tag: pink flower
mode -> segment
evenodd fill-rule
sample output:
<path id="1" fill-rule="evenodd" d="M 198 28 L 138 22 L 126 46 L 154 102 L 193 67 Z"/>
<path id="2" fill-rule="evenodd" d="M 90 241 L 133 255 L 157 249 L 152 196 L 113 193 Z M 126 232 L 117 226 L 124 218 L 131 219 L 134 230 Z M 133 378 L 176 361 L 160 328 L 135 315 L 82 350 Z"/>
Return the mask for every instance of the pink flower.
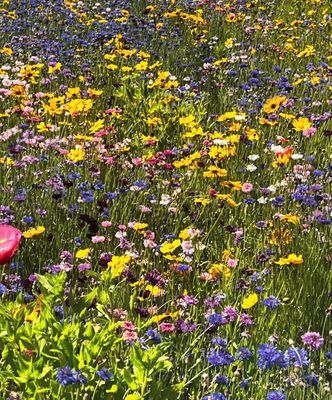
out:
<path id="1" fill-rule="evenodd" d="M 136 328 L 134 324 L 132 323 L 134 322 L 128 321 L 124 321 L 122 324 L 122 328 L 125 330 L 132 331 L 136 330 Z"/>
<path id="2" fill-rule="evenodd" d="M 159 326 L 163 333 L 173 333 L 175 331 L 175 327 L 174 324 L 170 323 L 161 323 Z"/>
<path id="3" fill-rule="evenodd" d="M 244 184 L 243 182 L 242 189 L 241 187 L 242 192 L 247 193 L 251 192 L 253 188 L 253 185 L 251 183 L 247 182 L 245 182 Z"/>
<path id="4" fill-rule="evenodd" d="M 1 225 L 0 228 L 0 265 L 8 263 L 15 253 L 19 246 L 21 235 L 21 231 L 11 226 L 7 225 Z"/>
<path id="5" fill-rule="evenodd" d="M 314 136 L 317 131 L 318 130 L 314 127 L 310 127 L 304 131 L 303 132 L 303 136 L 307 137 L 311 137 Z"/>
<path id="6" fill-rule="evenodd" d="M 308 346 L 310 350 L 316 350 L 320 349 L 323 345 L 324 344 L 324 340 L 322 336 L 317 332 L 308 332 L 301 336 L 301 338 L 304 344 Z"/>
<path id="7" fill-rule="evenodd" d="M 136 332 L 130 331 L 125 331 L 122 336 L 127 342 L 132 343 L 136 342 L 138 338 L 138 336 Z"/>
<path id="8" fill-rule="evenodd" d="M 93 236 L 91 239 L 92 243 L 96 244 L 97 243 L 103 243 L 105 241 L 105 237 L 103 236 Z"/>
<path id="9" fill-rule="evenodd" d="M 107 228 L 112 226 L 112 222 L 110 221 L 104 221 L 101 223 L 102 227 Z"/>
<path id="10" fill-rule="evenodd" d="M 230 258 L 229 258 L 227 262 L 228 267 L 233 268 L 237 267 L 238 263 L 238 260 Z"/>

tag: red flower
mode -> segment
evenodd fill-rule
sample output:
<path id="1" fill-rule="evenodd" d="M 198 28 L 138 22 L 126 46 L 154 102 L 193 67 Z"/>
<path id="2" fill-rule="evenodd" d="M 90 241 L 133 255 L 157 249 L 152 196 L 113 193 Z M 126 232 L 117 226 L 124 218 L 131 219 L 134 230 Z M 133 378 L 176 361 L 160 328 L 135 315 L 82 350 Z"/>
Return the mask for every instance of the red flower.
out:
<path id="1" fill-rule="evenodd" d="M 0 265 L 6 264 L 13 256 L 15 252 L 19 246 L 21 235 L 21 231 L 11 226 L 7 225 L 0 225 Z"/>

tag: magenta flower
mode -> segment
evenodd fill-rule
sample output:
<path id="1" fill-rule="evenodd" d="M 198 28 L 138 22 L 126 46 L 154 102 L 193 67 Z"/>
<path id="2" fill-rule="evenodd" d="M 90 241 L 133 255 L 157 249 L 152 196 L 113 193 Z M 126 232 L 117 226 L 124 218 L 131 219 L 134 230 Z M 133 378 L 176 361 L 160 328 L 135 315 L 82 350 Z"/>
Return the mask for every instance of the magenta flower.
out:
<path id="1" fill-rule="evenodd" d="M 301 336 L 301 338 L 304 344 L 308 346 L 310 350 L 316 350 L 320 349 L 323 345 L 324 344 L 324 340 L 322 336 L 317 332 L 308 332 Z"/>
<path id="2" fill-rule="evenodd" d="M 19 246 L 21 235 L 21 231 L 11 226 L 7 225 L 1 225 L 0 228 L 0 265 L 3 265 L 9 262 L 18 248 Z"/>

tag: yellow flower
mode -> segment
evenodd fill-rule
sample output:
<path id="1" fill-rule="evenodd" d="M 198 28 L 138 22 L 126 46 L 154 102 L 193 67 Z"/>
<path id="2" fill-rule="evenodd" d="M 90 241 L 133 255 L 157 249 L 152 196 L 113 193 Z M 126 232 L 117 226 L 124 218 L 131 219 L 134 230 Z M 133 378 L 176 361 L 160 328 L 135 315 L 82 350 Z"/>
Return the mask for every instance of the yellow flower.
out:
<path id="1" fill-rule="evenodd" d="M 297 255 L 293 253 L 288 256 L 288 261 L 289 259 L 290 264 L 296 264 L 294 265 L 302 264 L 304 262 L 303 257 L 302 255 Z"/>
<path id="2" fill-rule="evenodd" d="M 298 131 L 304 131 L 311 127 L 311 123 L 308 118 L 304 117 L 300 117 L 298 118 L 293 120 L 292 124 L 295 130 Z"/>
<path id="3" fill-rule="evenodd" d="M 223 264 L 221 263 L 217 264 L 212 264 L 208 271 L 211 275 L 214 280 L 218 275 L 223 274 L 223 275 L 227 280 L 231 275 L 231 269 Z"/>
<path id="4" fill-rule="evenodd" d="M 281 221 L 290 222 L 294 224 L 299 224 L 300 222 L 300 218 L 298 216 L 291 214 L 287 214 L 283 215 L 280 219 Z"/>
<path id="5" fill-rule="evenodd" d="M 69 101 L 64 107 L 66 111 L 67 110 L 72 116 L 83 112 L 87 112 L 91 109 L 93 105 L 93 101 L 91 99 L 85 100 L 80 98 Z"/>
<path id="6" fill-rule="evenodd" d="M 204 177 L 212 178 L 219 177 L 223 177 L 227 175 L 227 171 L 226 169 L 222 169 L 215 166 L 210 166 L 208 169 L 208 171 L 205 171 L 203 174 Z"/>
<path id="7" fill-rule="evenodd" d="M 290 230 L 283 228 L 278 228 L 273 231 L 269 242 L 273 245 L 283 245 L 288 244 L 293 240 L 293 236 Z"/>
<path id="8" fill-rule="evenodd" d="M 196 198 L 194 199 L 194 203 L 197 203 L 202 205 L 205 206 L 211 203 L 211 200 L 210 199 L 199 197 L 201 198 Z"/>
<path id="9" fill-rule="evenodd" d="M 105 120 L 103 119 L 98 119 L 91 127 L 89 130 L 90 133 L 94 133 L 100 131 L 104 126 L 104 124 Z"/>
<path id="10" fill-rule="evenodd" d="M 181 246 L 181 240 L 177 239 L 170 243 L 166 243 L 162 244 L 161 249 L 160 247 L 160 252 L 163 254 L 175 252 L 173 251 L 180 246 Z"/>
<path id="11" fill-rule="evenodd" d="M 264 118 L 260 118 L 259 121 L 260 124 L 263 125 L 267 125 L 274 126 L 278 124 L 278 121 L 269 121 L 268 119 Z"/>
<path id="12" fill-rule="evenodd" d="M 211 146 L 209 153 L 209 155 L 211 158 L 221 160 L 228 157 L 234 156 L 236 153 L 236 147 L 234 146 L 227 146 L 223 147 L 219 146 Z"/>
<path id="13" fill-rule="evenodd" d="M 239 203 L 237 204 L 232 198 L 229 194 L 219 194 L 215 196 L 218 198 L 218 199 L 226 201 L 228 205 L 234 208 L 239 206 L 241 204 Z"/>
<path id="14" fill-rule="evenodd" d="M 157 286 L 153 286 L 149 284 L 149 285 L 146 286 L 145 289 L 146 290 L 150 292 L 151 296 L 156 297 L 158 297 L 162 295 L 164 291 L 160 288 Z"/>
<path id="15" fill-rule="evenodd" d="M 231 188 L 233 190 L 241 190 L 242 188 L 242 183 L 239 181 L 224 181 L 220 183 L 223 186 Z"/>
<path id="16" fill-rule="evenodd" d="M 157 125 L 162 123 L 162 120 L 160 118 L 156 117 L 152 118 L 150 117 L 144 120 L 149 127 L 151 126 L 153 127 L 157 126 Z"/>
<path id="17" fill-rule="evenodd" d="M 274 262 L 274 263 L 282 266 L 283 265 L 289 265 L 290 263 L 288 259 L 289 258 L 280 258 L 279 260 Z"/>
<path id="18" fill-rule="evenodd" d="M 41 226 L 37 226 L 36 228 L 31 228 L 28 230 L 22 233 L 22 235 L 26 238 L 32 238 L 41 234 L 45 231 L 45 227 Z"/>
<path id="19" fill-rule="evenodd" d="M 266 101 L 263 107 L 263 111 L 267 113 L 273 113 L 277 111 L 282 103 L 283 103 L 287 100 L 286 97 L 282 96 L 277 96 L 272 98 L 271 98 Z"/>
<path id="20" fill-rule="evenodd" d="M 286 265 L 293 264 L 298 265 L 303 263 L 304 262 L 302 254 L 297 256 L 296 254 L 292 253 L 293 254 L 289 254 L 287 258 L 281 258 L 273 263 L 280 265 Z"/>
<path id="21" fill-rule="evenodd" d="M 180 125 L 184 125 L 186 127 L 192 128 L 195 124 L 196 126 L 195 117 L 194 115 L 190 115 L 186 117 L 180 117 L 179 121 Z"/>
<path id="22" fill-rule="evenodd" d="M 0 53 L 5 55 L 7 56 L 11 56 L 13 54 L 13 50 L 7 47 L 3 47 L 5 48 L 0 49 Z"/>
<path id="23" fill-rule="evenodd" d="M 245 309 L 249 309 L 253 307 L 258 301 L 258 297 L 256 293 L 252 294 L 251 294 L 243 300 L 242 304 L 242 308 Z"/>
<path id="24" fill-rule="evenodd" d="M 71 149 L 67 155 L 67 158 L 74 162 L 76 162 L 84 160 L 85 156 L 85 150 L 81 148 L 76 148 L 78 149 Z"/>
<path id="25" fill-rule="evenodd" d="M 90 255 L 91 249 L 89 248 L 85 248 L 87 249 L 81 249 L 77 251 L 75 257 L 79 259 L 85 259 Z"/>
<path id="26" fill-rule="evenodd" d="M 133 227 L 134 230 L 137 231 L 141 231 L 148 227 L 148 224 L 146 223 L 136 223 Z"/>
<path id="27" fill-rule="evenodd" d="M 113 256 L 111 261 L 108 264 L 108 268 L 106 269 L 106 273 L 111 267 L 111 274 L 112 278 L 114 278 L 120 276 L 124 269 L 127 263 L 128 264 L 130 262 L 131 258 L 132 257 L 128 256 L 124 255 L 126 256 Z"/>

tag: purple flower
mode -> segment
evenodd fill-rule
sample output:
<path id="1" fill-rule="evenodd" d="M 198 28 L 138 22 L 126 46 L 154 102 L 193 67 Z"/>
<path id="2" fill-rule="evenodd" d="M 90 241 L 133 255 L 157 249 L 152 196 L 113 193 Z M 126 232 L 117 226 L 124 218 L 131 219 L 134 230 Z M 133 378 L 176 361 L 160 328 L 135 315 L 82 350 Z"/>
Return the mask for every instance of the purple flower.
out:
<path id="1" fill-rule="evenodd" d="M 320 349 L 323 345 L 324 344 L 324 340 L 322 336 L 317 332 L 308 332 L 301 336 L 301 338 L 304 344 L 308 346 L 310 350 L 316 350 Z"/>

